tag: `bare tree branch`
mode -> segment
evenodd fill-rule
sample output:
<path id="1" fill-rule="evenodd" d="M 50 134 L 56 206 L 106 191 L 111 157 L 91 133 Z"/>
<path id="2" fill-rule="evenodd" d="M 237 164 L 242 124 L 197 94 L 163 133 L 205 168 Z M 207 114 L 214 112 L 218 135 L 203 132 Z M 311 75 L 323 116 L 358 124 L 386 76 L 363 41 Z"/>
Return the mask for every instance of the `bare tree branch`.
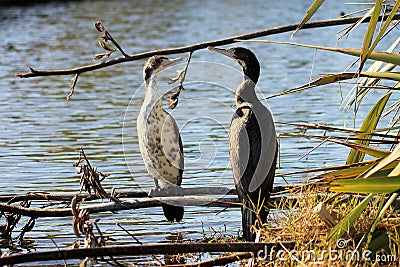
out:
<path id="1" fill-rule="evenodd" d="M 26 200 L 37 200 L 60 201 L 64 201 L 71 202 L 72 198 L 76 196 L 78 201 L 79 201 L 85 198 L 85 201 L 95 200 L 100 198 L 94 194 L 63 194 L 40 192 L 31 192 L 24 195 L 4 195 L 0 196 L 0 202 L 7 202 L 9 204 Z M 185 195 L 219 195 L 224 194 L 231 195 L 235 195 L 236 193 L 235 189 L 231 189 L 227 187 L 201 187 L 197 188 L 182 188 L 182 193 Z M 149 198 L 149 193 L 148 191 L 137 189 L 139 190 L 133 190 L 118 192 L 120 198 Z M 283 187 L 279 185 L 278 189 L 283 189 Z"/>
<path id="2" fill-rule="evenodd" d="M 271 28 L 260 31 L 239 35 L 222 39 L 204 42 L 180 47 L 149 51 L 126 56 L 110 60 L 105 62 L 89 65 L 69 69 L 51 70 L 36 70 L 30 66 L 30 72 L 14 74 L 16 77 L 25 78 L 44 76 L 67 75 L 78 75 L 82 73 L 92 71 L 121 63 L 128 62 L 150 57 L 156 55 L 163 55 L 176 54 L 190 52 L 206 48 L 209 46 L 220 46 L 238 42 L 237 39 L 247 40 L 265 36 L 288 32 L 295 30 L 300 24 L 291 24 L 283 26 Z M 354 23 L 363 18 L 360 15 L 359 17 L 347 18 L 342 18 L 310 22 L 303 25 L 301 29 L 317 28 L 344 25 Z M 396 20 L 400 19 L 400 13 L 397 13 L 392 20 Z M 371 17 L 369 17 L 362 21 L 364 23 L 369 22 Z M 382 15 L 379 19 L 386 19 L 389 15 Z"/>
<path id="3" fill-rule="evenodd" d="M 100 204 L 81 205 L 80 210 L 86 209 L 90 214 L 102 212 L 126 210 L 155 207 L 159 207 L 163 204 L 167 203 L 171 205 L 180 206 L 196 206 L 219 207 L 241 207 L 241 203 L 237 197 L 224 197 L 220 198 L 212 197 L 186 196 L 174 196 L 172 197 L 161 197 L 145 198 L 115 202 L 99 203 Z M 0 212 L 8 212 L 19 215 L 34 217 L 61 217 L 72 216 L 72 212 L 71 208 L 29 208 L 13 205 L 0 203 Z M 283 198 L 292 203 L 296 202 L 296 197 L 283 196 L 281 197 L 271 197 L 268 203 L 271 207 L 273 207 L 282 201 Z"/>
<path id="4" fill-rule="evenodd" d="M 36 252 L 4 256 L 0 258 L 0 266 L 39 261 L 49 261 L 73 259 L 79 259 L 88 257 L 109 256 L 131 256 L 155 254 L 168 254 L 185 253 L 208 252 L 251 252 L 256 253 L 260 251 L 271 251 L 273 248 L 276 252 L 284 248 L 293 248 L 294 242 L 265 243 L 243 242 L 233 242 L 231 243 L 181 243 L 134 245 L 118 246 L 112 246 L 92 248 L 54 250 L 42 252 Z"/>
<path id="5" fill-rule="evenodd" d="M 72 198 L 76 196 L 78 201 L 82 200 L 84 197 L 86 202 L 87 201 L 99 199 L 99 197 L 94 194 L 77 194 L 73 193 L 69 194 L 62 194 L 42 192 L 31 192 L 24 195 L 0 195 L 0 202 L 9 202 L 6 204 L 11 204 L 17 202 L 28 200 L 37 200 L 60 201 L 64 201 L 71 202 Z M 236 190 L 231 188 L 225 187 L 199 187 L 197 188 L 182 188 L 182 194 L 186 196 L 191 195 L 236 195 Z M 138 189 L 139 190 L 118 191 L 118 198 L 146 198 L 149 196 L 149 192 L 144 190 Z M 305 185 L 297 184 L 292 185 L 280 186 L 278 185 L 273 188 L 273 193 L 277 194 L 289 191 L 290 189 L 300 188 Z"/>
<path id="6" fill-rule="evenodd" d="M 134 209 L 142 208 L 157 207 L 165 203 L 168 203 L 172 205 L 185 206 L 198 206 L 221 207 L 240 207 L 241 205 L 237 198 L 221 198 L 199 197 L 153 197 L 155 198 L 137 199 L 126 201 L 101 203 L 99 204 L 85 205 L 79 208 L 82 209 L 86 209 L 90 214 L 94 213 L 110 211 L 114 211 Z M 71 208 L 25 208 L 20 206 L 5 204 L 0 204 L 0 211 L 27 216 L 36 217 L 58 217 L 71 216 L 72 214 Z"/>
<path id="7" fill-rule="evenodd" d="M 129 210 L 142 208 L 159 207 L 163 204 L 167 203 L 171 205 L 180 206 L 196 206 L 219 207 L 241 207 L 241 203 L 237 197 L 223 197 L 219 198 L 215 197 L 187 196 L 170 196 L 168 197 L 136 198 L 132 200 L 128 200 L 116 202 L 110 202 L 95 204 L 82 205 L 79 209 L 81 210 L 86 209 L 90 214 L 102 212 L 113 212 L 123 210 Z M 72 208 L 37 208 L 25 207 L 16 205 L 0 203 L 0 212 L 8 212 L 19 216 L 42 217 L 61 217 L 72 216 Z M 274 208 L 285 200 L 285 203 L 293 205 L 296 203 L 298 197 L 294 196 L 274 196 L 269 199 L 268 204 L 269 207 Z M 400 208 L 400 200 L 393 202 L 393 206 L 396 210 Z M 348 201 L 348 197 L 343 197 L 342 202 L 345 203 Z M 320 195 L 315 195 L 316 198 L 323 198 L 323 194 Z M 364 196 L 359 196 L 359 201 L 363 200 Z"/>

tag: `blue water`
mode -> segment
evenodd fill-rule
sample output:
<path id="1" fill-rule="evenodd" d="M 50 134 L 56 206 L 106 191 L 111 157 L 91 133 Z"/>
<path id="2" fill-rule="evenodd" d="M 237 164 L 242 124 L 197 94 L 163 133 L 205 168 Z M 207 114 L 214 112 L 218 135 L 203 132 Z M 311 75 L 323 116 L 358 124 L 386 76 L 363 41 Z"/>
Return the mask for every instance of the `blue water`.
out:
<path id="1" fill-rule="evenodd" d="M 154 182 L 148 177 L 140 155 L 136 134 L 136 117 L 144 95 L 142 73 L 143 59 L 80 75 L 72 100 L 65 101 L 72 76 L 45 77 L 25 79 L 14 78 L 15 73 L 27 71 L 29 66 L 39 69 L 62 69 L 93 63 L 92 56 L 104 52 L 97 44 L 98 33 L 93 26 L 94 21 L 100 20 L 128 53 L 179 46 L 236 35 L 300 21 L 312 1 L 301 1 L 283 5 L 278 1 L 209 1 L 155 1 L 151 3 L 136 1 L 53 1 L 25 6 L 0 6 L 0 52 L 2 56 L 0 68 L 0 194 L 21 194 L 37 191 L 64 193 L 79 192 L 79 176 L 71 165 L 78 157 L 80 147 L 84 148 L 92 164 L 102 172 L 112 174 L 102 183 L 108 192 L 114 186 L 120 191 L 137 188 L 150 189 Z M 227 132 L 234 105 L 233 91 L 241 79 L 240 67 L 234 62 L 217 54 L 203 50 L 194 52 L 178 108 L 172 112 L 181 130 L 186 160 L 183 187 L 212 186 L 234 186 L 229 164 Z M 178 232 L 185 241 L 198 239 L 211 229 L 222 230 L 228 235 L 236 235 L 241 226 L 239 210 L 201 207 L 186 207 L 183 224 L 171 224 L 165 221 L 160 208 L 104 213 L 95 215 L 103 232 L 115 239 L 111 244 L 134 244 L 134 240 L 114 224 L 118 222 L 144 243 L 161 242 L 177 238 Z M 262 72 L 258 86 L 260 98 L 307 83 L 319 74 L 343 71 L 353 58 L 311 49 L 272 44 L 247 43 L 241 44 L 253 50 L 261 62 Z M 340 110 L 341 95 L 346 95 L 352 85 L 344 83 L 340 85 L 331 85 L 271 99 L 267 103 L 273 113 L 278 134 L 300 132 L 295 127 L 279 123 L 301 122 L 326 123 L 336 126 L 352 126 L 354 117 L 351 111 L 344 113 Z M 325 144 L 302 160 L 298 159 L 317 144 L 316 140 L 281 137 L 280 142 L 280 174 L 288 172 L 343 163 L 347 148 Z M 33 231 L 26 234 L 26 238 L 33 242 L 31 249 L 38 251 L 55 247 L 54 242 L 60 247 L 68 247 L 77 239 L 73 234 L 70 219 L 39 219 Z M 339 42 L 337 32 L 344 27 L 336 27 L 299 31 L 292 41 L 334 47 L 361 47 L 365 28 L 363 24 L 359 30 Z M 344 1 L 326 1 L 324 11 L 316 15 L 315 19 L 337 18 L 341 11 L 348 12 L 359 9 L 358 6 L 344 5 Z M 176 66 L 160 74 L 159 81 L 160 89 L 166 91 L 173 87 L 166 84 L 167 79 L 175 75 Z M 290 42 L 288 33 L 263 38 Z M 291 183 L 304 181 L 305 175 L 284 177 Z M 366 105 L 357 118 L 357 126 L 370 107 Z M 372 103 L 383 93 L 377 92 L 367 99 L 367 103 Z M 284 184 L 282 177 L 278 176 L 275 184 Z M 381 48 L 385 49 L 392 40 L 388 39 Z"/>

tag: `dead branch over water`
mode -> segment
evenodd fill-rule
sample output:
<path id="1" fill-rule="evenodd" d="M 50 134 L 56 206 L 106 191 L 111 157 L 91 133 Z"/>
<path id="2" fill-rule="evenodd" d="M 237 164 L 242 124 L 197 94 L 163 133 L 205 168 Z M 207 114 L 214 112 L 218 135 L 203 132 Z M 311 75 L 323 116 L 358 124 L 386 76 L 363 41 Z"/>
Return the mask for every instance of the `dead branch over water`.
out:
<path id="1" fill-rule="evenodd" d="M 99 197 L 94 194 L 78 194 L 74 193 L 68 194 L 62 194 L 43 192 L 31 192 L 24 195 L 0 195 L 0 202 L 7 202 L 9 204 L 25 200 L 38 200 L 61 201 L 66 201 L 70 202 L 73 197 L 77 196 L 78 200 L 85 199 L 86 201 L 100 199 Z M 182 193 L 185 195 L 235 195 L 236 193 L 235 189 L 233 189 L 226 187 L 200 187 L 198 188 L 182 188 Z M 141 198 L 149 196 L 149 192 L 141 189 L 131 190 L 122 192 L 118 192 L 118 198 Z M 277 186 L 276 190 L 282 191 L 291 188 L 284 186 Z"/>
<path id="2" fill-rule="evenodd" d="M 81 205 L 80 210 L 86 209 L 91 214 L 103 212 L 114 212 L 124 210 L 130 210 L 144 208 L 159 207 L 164 203 L 168 203 L 172 205 L 185 206 L 225 207 L 230 207 L 237 208 L 241 207 L 241 203 L 237 197 L 220 197 L 184 196 L 172 196 L 168 197 L 138 198 L 131 200 L 121 200 L 117 202 L 110 202 L 95 204 Z M 65 217 L 73 215 L 71 208 L 34 208 L 1 203 L 0 204 L 0 212 L 7 212 L 24 216 L 37 217 Z M 279 196 L 277 197 L 271 197 L 268 204 L 272 208 L 277 206 L 284 198 L 287 203 L 295 204 L 296 200 L 296 197 L 288 196 Z M 397 208 L 400 204 L 400 200 L 394 202 L 393 205 Z M 346 202 L 347 198 L 343 197 L 342 202 Z M 361 195 L 358 200 L 364 200 Z"/>
<path id="3" fill-rule="evenodd" d="M 83 66 L 69 69 L 51 70 L 37 70 L 31 67 L 29 72 L 15 74 L 16 77 L 25 78 L 44 76 L 71 75 L 77 75 L 75 81 L 79 75 L 79 74 L 92 71 L 114 65 L 146 58 L 156 55 L 166 55 L 192 52 L 206 48 L 209 46 L 220 46 L 239 42 L 238 39 L 244 40 L 248 40 L 266 36 L 289 32 L 295 30 L 300 24 L 290 24 L 282 26 L 275 27 L 259 31 L 244 34 L 212 41 L 208 41 L 190 45 L 174 48 L 169 48 L 144 52 L 131 55 L 127 55 L 100 63 Z M 310 22 L 303 25 L 302 29 L 318 28 L 351 24 L 363 19 L 360 15 L 359 17 L 333 19 Z M 367 17 L 361 23 L 366 23 L 370 21 L 371 17 Z M 400 12 L 394 16 L 394 20 L 400 19 Z M 389 15 L 381 15 L 378 19 L 386 19 Z"/>
<path id="4" fill-rule="evenodd" d="M 53 194 L 42 192 L 35 193 L 35 192 L 24 195 L 16 195 L 0 196 L 0 202 L 8 202 L 6 203 L 0 203 L 0 213 L 19 218 L 22 216 L 30 216 L 31 218 L 48 217 L 62 217 L 74 215 L 74 218 L 81 211 L 91 214 L 102 212 L 114 212 L 122 210 L 127 210 L 162 206 L 163 203 L 179 206 L 197 206 L 220 207 L 242 207 L 237 197 L 228 197 L 229 194 L 236 194 L 236 190 L 225 187 L 179 188 L 179 192 L 158 192 L 162 194 L 149 197 L 150 193 L 143 190 L 135 190 L 124 193 L 117 192 L 114 186 L 109 195 L 100 184 L 109 175 L 104 175 L 95 168 L 90 162 L 83 149 L 81 148 L 79 154 L 79 158 L 73 165 L 81 176 L 80 181 L 82 188 L 90 194 Z M 40 208 L 30 207 L 33 200 L 38 201 L 60 201 L 58 205 L 67 202 L 71 203 L 69 208 Z M 284 192 L 298 185 L 290 186 L 279 186 L 275 188 L 274 192 Z M 86 201 L 100 199 L 104 201 L 101 203 L 82 205 Z M 124 197 L 135 197 L 130 200 L 120 200 Z M 193 196 L 196 195 L 213 195 L 213 197 L 201 196 Z M 280 201 L 279 196 L 273 201 Z M 105 198 L 110 201 L 104 202 Z M 99 179 L 101 175 L 104 179 Z M 11 236 L 12 229 L 9 230 Z M 26 206 L 24 203 L 30 203 Z"/>
<path id="5" fill-rule="evenodd" d="M 78 199 L 78 200 L 85 199 L 85 201 L 95 200 L 100 198 L 94 194 L 87 194 L 83 193 L 79 194 L 73 193 L 69 194 L 63 193 L 63 194 L 44 192 L 31 192 L 21 195 L 22 194 L 0 195 L 0 202 L 6 202 L 9 204 L 27 200 L 36 200 L 59 201 L 65 201 L 70 202 L 75 195 Z M 224 187 L 200 187 L 196 188 L 181 188 L 182 195 L 236 195 L 236 190 L 232 188 Z M 118 198 L 145 198 L 149 197 L 149 192 L 145 190 L 139 189 L 134 190 L 124 191 L 122 192 L 118 191 Z M 305 185 L 288 185 L 280 186 L 278 185 L 273 188 L 273 193 L 278 194 L 286 192 L 289 190 L 299 188 Z M 324 169 L 318 170 L 323 171 Z"/>
<path id="6" fill-rule="evenodd" d="M 186 196 L 184 197 L 158 197 L 141 199 L 137 199 L 126 201 L 110 202 L 97 204 L 85 205 L 81 206 L 80 209 L 86 209 L 90 214 L 102 212 L 111 212 L 144 208 L 159 207 L 164 203 L 181 206 L 195 206 L 218 207 L 242 207 L 237 197 L 229 197 L 218 198 L 206 197 Z M 72 216 L 72 212 L 71 208 L 28 208 L 20 206 L 0 203 L 0 212 L 8 212 L 19 215 L 35 217 L 61 217 Z M 281 197 L 272 197 L 270 200 L 271 205 L 281 202 Z"/>
<path id="7" fill-rule="evenodd" d="M 201 187 L 199 188 L 182 188 L 180 192 L 185 196 L 153 197 L 149 198 L 149 192 L 144 190 L 133 190 L 125 192 L 118 192 L 118 198 L 109 198 L 110 202 L 84 205 L 79 209 L 86 209 L 89 213 L 110 212 L 143 208 L 158 207 L 167 202 L 173 205 L 190 206 L 225 207 L 241 207 L 240 203 L 237 197 L 227 197 L 230 195 L 236 195 L 236 190 L 228 187 Z M 100 196 L 95 194 L 61 194 L 41 192 L 33 192 L 23 195 L 6 195 L 0 196 L 0 212 L 7 212 L 24 216 L 41 217 L 63 217 L 72 215 L 71 208 L 33 208 L 22 205 L 12 205 L 16 203 L 31 201 L 48 201 L 71 202 L 74 197 L 78 202 L 83 200 L 86 202 L 95 200 L 104 199 Z M 303 185 L 288 185 L 286 186 L 275 186 L 272 193 L 281 194 L 293 189 L 301 187 Z M 274 204 L 279 203 L 282 197 L 271 197 L 270 203 Z M 207 197 L 206 195 L 221 196 L 219 197 Z M 121 200 L 125 198 L 134 198 L 131 200 Z"/>
<path id="8" fill-rule="evenodd" d="M 125 210 L 144 208 L 157 207 L 161 206 L 164 203 L 168 203 L 172 205 L 187 206 L 197 206 L 220 207 L 240 207 L 240 205 L 237 198 L 218 198 L 196 197 L 154 197 L 156 198 L 138 199 L 127 201 L 120 201 L 116 203 L 112 202 L 88 205 L 84 205 L 80 209 L 87 209 L 91 214 L 101 212 Z M 26 216 L 41 217 L 57 217 L 72 216 L 71 208 L 27 208 L 19 206 L 6 204 L 0 204 L 0 211 L 9 212 Z"/>

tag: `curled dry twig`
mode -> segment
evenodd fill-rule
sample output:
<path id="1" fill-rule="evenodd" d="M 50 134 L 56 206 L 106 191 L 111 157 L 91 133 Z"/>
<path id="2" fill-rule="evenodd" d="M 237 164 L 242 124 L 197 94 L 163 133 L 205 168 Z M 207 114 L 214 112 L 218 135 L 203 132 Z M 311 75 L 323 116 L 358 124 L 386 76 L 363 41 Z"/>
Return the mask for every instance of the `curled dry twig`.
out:
<path id="1" fill-rule="evenodd" d="M 17 239 L 21 244 L 26 233 L 30 231 L 34 228 L 36 221 L 37 218 L 35 217 L 30 217 L 29 219 L 22 228 L 20 233 L 16 239 Z"/>
<path id="2" fill-rule="evenodd" d="M 104 34 L 103 36 L 99 37 L 98 43 L 100 47 L 107 51 L 106 53 L 98 54 L 96 54 L 93 58 L 94 61 L 99 60 L 103 58 L 109 58 L 112 53 L 116 51 L 120 51 L 124 57 L 129 57 L 129 55 L 125 53 L 121 46 L 118 43 L 111 35 L 102 24 L 101 21 L 95 21 L 94 25 L 98 32 L 103 32 Z M 71 81 L 70 87 L 70 91 L 66 98 L 67 102 L 70 99 L 74 92 L 74 89 L 77 83 L 78 78 L 80 74 L 80 72 L 75 74 Z M 109 40 L 116 48 L 116 49 L 106 44 Z M 36 71 L 34 69 L 30 67 L 30 70 L 32 73 Z"/>
<path id="3" fill-rule="evenodd" d="M 95 28 L 100 32 L 104 33 L 104 35 L 99 38 L 99 45 L 105 50 L 109 52 L 102 54 L 98 54 L 94 56 L 93 60 L 98 60 L 105 57 L 108 58 L 113 52 L 117 51 L 117 50 L 121 52 L 124 57 L 129 57 L 129 55 L 124 52 L 122 48 L 118 43 L 111 35 L 99 20 L 94 23 Z M 117 48 L 112 48 L 107 45 L 108 40 L 109 41 Z"/>
<path id="4" fill-rule="evenodd" d="M 79 158 L 73 165 L 74 167 L 78 169 L 78 174 L 81 174 L 81 178 L 80 180 L 81 186 L 81 190 L 84 188 L 90 195 L 92 188 L 95 195 L 100 198 L 104 199 L 108 196 L 106 192 L 101 185 L 101 181 L 110 175 L 108 174 L 104 174 L 96 170 L 98 169 L 93 168 L 90 163 L 85 154 L 83 149 L 81 147 Z M 101 175 L 101 180 L 100 178 Z"/>
<path id="5" fill-rule="evenodd" d="M 77 83 L 79 75 L 79 73 L 77 73 L 77 75 L 76 73 L 72 79 L 71 78 L 70 91 L 68 95 L 67 94 L 66 100 L 69 101 L 74 92 L 74 89 Z"/>
<path id="6" fill-rule="evenodd" d="M 71 202 L 71 209 L 73 216 L 73 230 L 75 235 L 80 238 L 81 234 L 85 235 L 83 248 L 98 248 L 106 246 L 106 241 L 110 240 L 110 238 L 104 235 L 101 230 L 98 224 L 99 219 L 94 220 L 90 221 L 90 215 L 87 209 L 82 209 L 80 208 L 84 201 L 83 198 L 78 204 L 78 196 L 75 196 Z M 108 262 L 113 265 L 118 266 L 123 266 L 113 256 L 109 256 L 112 262 L 110 262 L 102 256 L 100 256 L 101 259 Z M 80 265 L 81 266 L 87 266 L 92 261 L 97 260 L 94 258 L 86 257 Z M 80 247 L 80 242 L 78 241 L 74 243 L 72 247 L 76 249 Z M 96 228 L 96 232 L 94 231 Z"/>
<path id="7" fill-rule="evenodd" d="M 179 96 L 182 90 L 184 90 L 183 83 L 185 79 L 187 71 L 193 52 L 194 51 L 191 51 L 186 59 L 186 63 L 185 68 L 181 70 L 177 70 L 177 76 L 173 78 L 169 79 L 169 85 L 178 81 L 179 83 L 177 88 L 175 92 L 170 94 L 169 93 L 168 99 L 169 103 L 168 108 L 173 109 L 177 107 L 178 101 Z"/>
<path id="8" fill-rule="evenodd" d="M 73 217 L 73 231 L 76 236 L 79 237 L 81 233 L 85 234 L 86 230 L 85 229 L 85 225 L 89 220 L 89 212 L 85 209 L 80 209 L 81 204 L 85 201 L 84 200 L 83 198 L 78 205 L 78 198 L 76 195 L 71 201 L 71 209 Z"/>

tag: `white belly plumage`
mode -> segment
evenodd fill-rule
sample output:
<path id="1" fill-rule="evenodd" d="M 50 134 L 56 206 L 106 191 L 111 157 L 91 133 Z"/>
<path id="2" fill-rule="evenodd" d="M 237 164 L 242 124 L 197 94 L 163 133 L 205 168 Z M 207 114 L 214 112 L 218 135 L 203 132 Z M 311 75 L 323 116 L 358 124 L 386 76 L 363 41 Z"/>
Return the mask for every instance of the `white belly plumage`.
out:
<path id="1" fill-rule="evenodd" d="M 147 103 L 145 99 L 137 120 L 137 127 L 140 151 L 149 175 L 154 178 L 157 188 L 163 188 L 174 185 L 180 185 L 181 183 L 184 159 L 181 150 L 181 145 L 179 131 L 175 121 L 167 112 L 162 109 L 162 103 L 160 99 L 154 103 Z"/>

